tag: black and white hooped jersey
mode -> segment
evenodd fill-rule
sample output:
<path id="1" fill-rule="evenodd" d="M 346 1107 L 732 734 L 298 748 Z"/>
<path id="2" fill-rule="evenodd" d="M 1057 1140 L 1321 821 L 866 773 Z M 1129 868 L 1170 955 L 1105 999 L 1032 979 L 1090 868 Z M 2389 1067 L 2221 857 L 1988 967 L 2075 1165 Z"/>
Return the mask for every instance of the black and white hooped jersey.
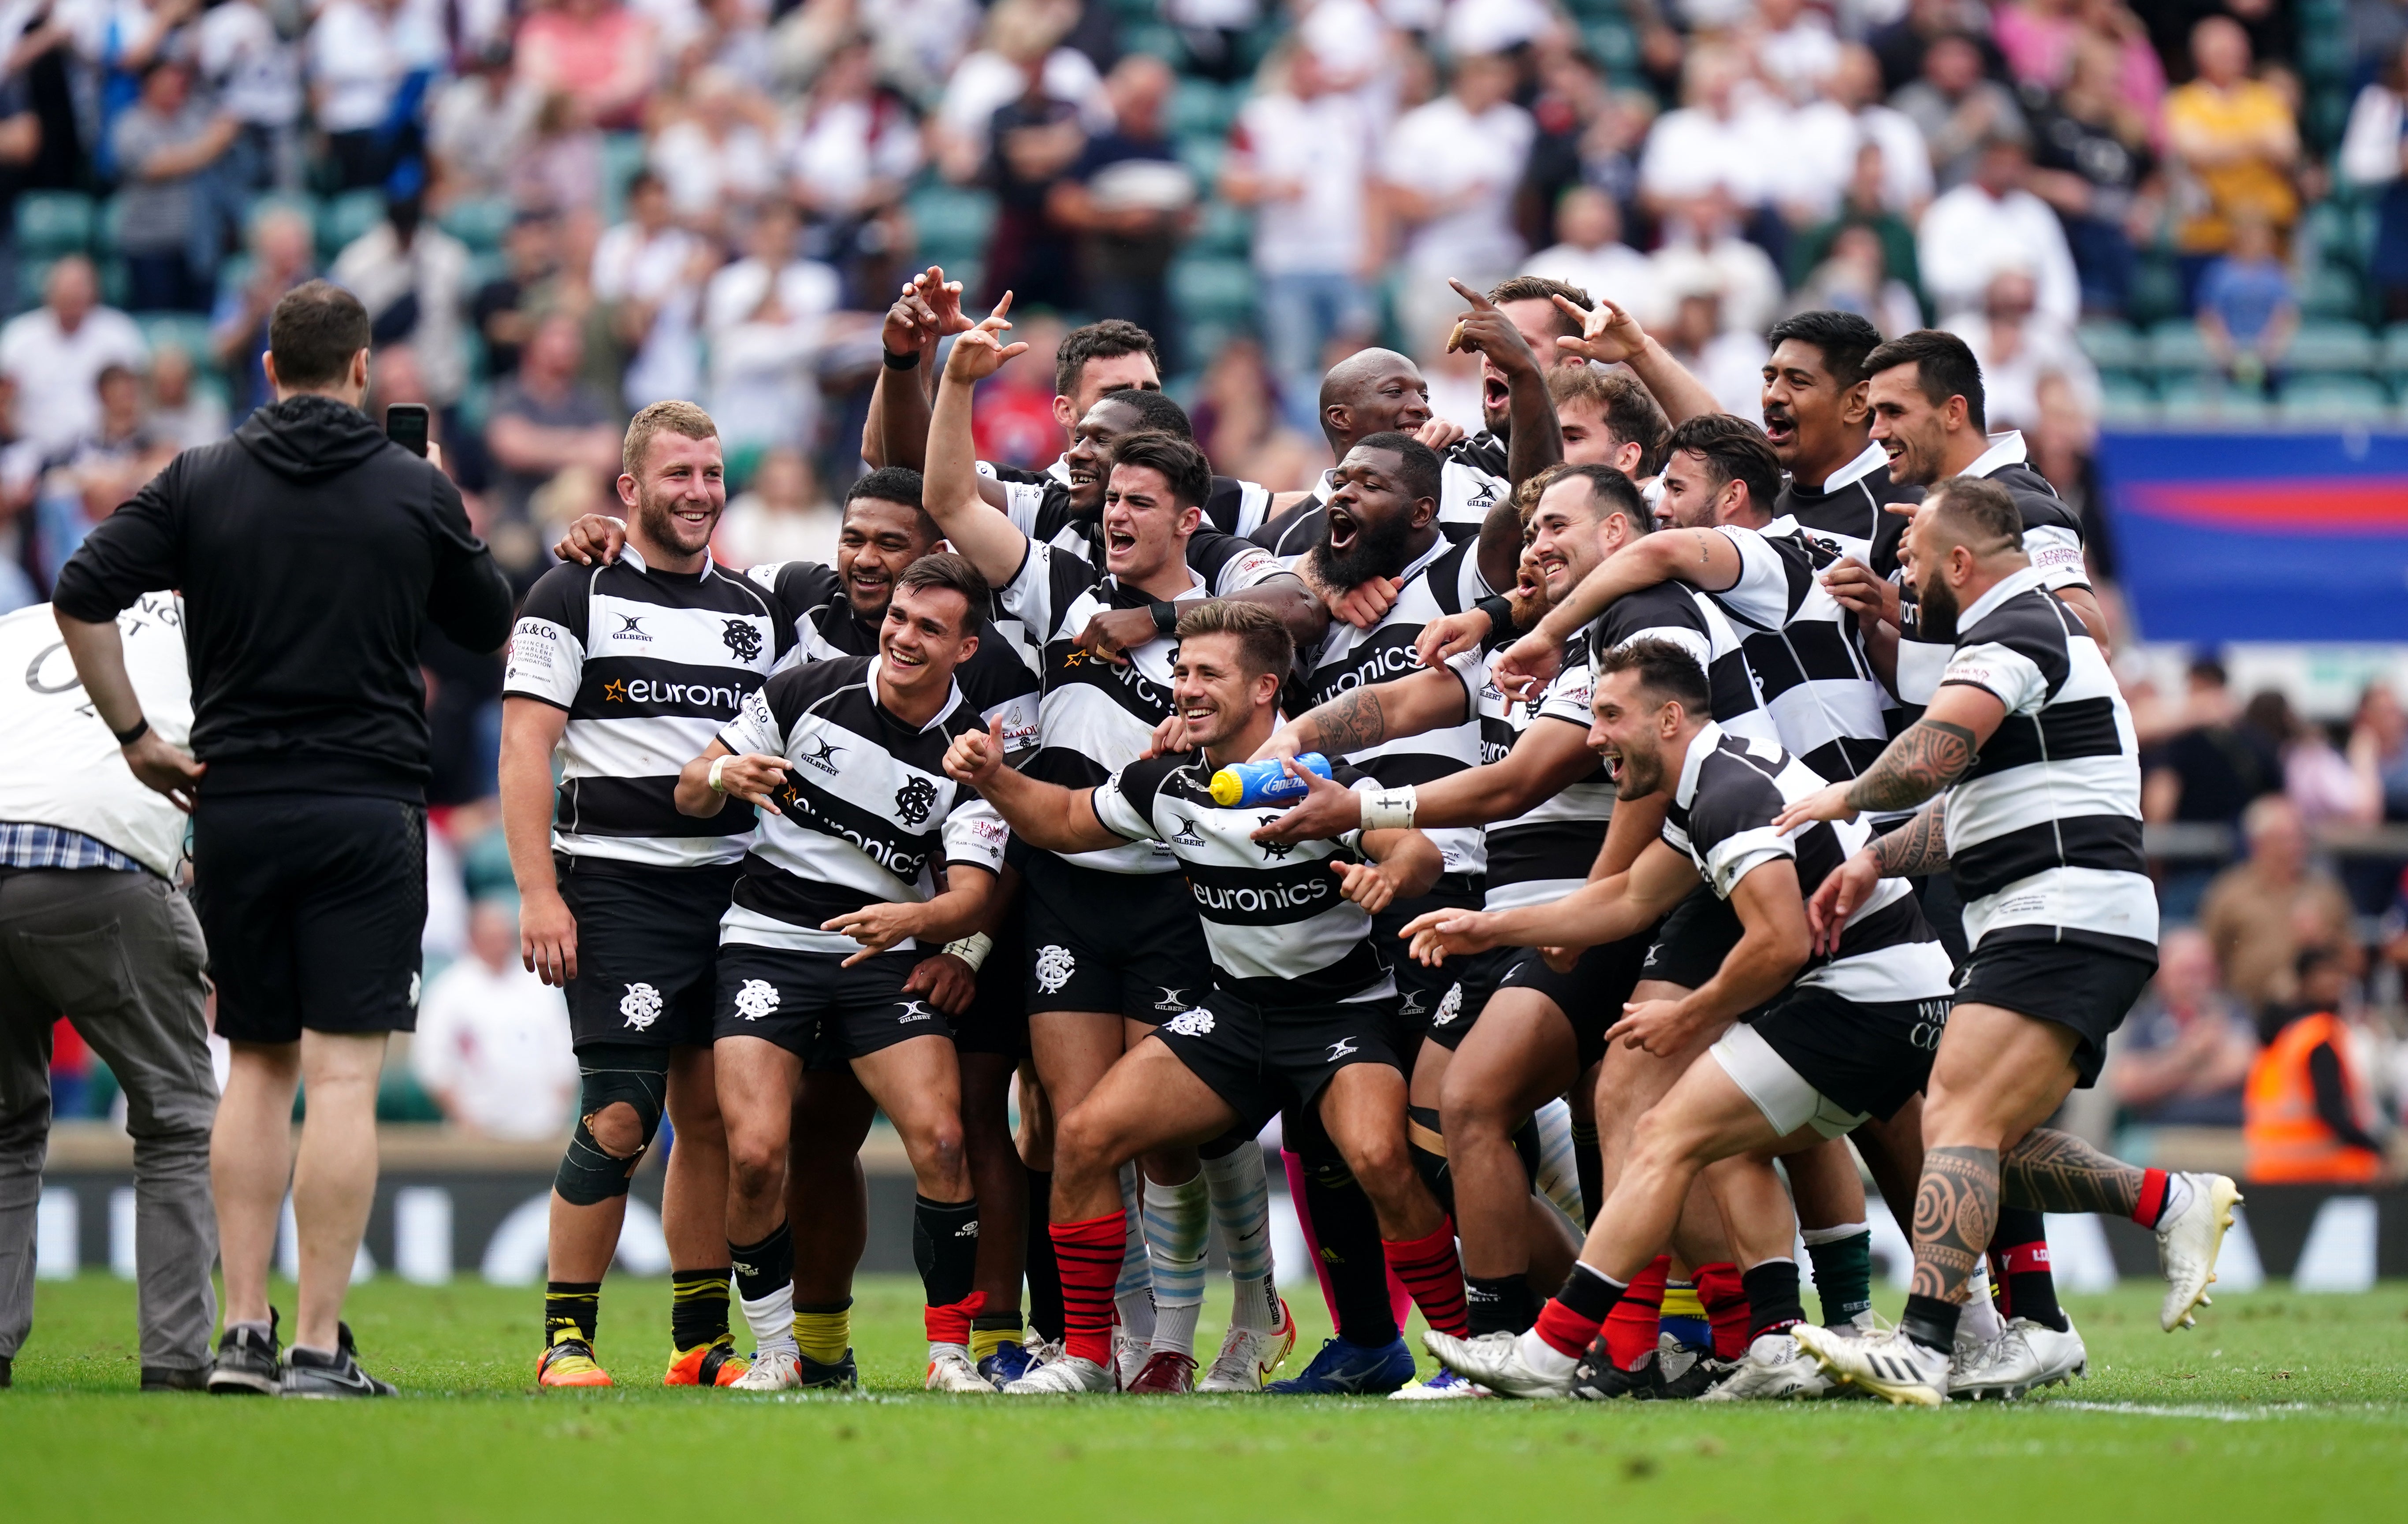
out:
<path id="1" fill-rule="evenodd" d="M 1728 734 L 1779 741 L 1779 732 L 1757 690 L 1737 631 L 1729 619 L 1711 598 L 1678 581 L 1667 581 L 1641 589 L 1615 601 L 1588 627 L 1583 642 L 1588 665 L 1595 670 L 1605 654 L 1641 639 L 1661 639 L 1689 651 L 1708 676 L 1712 717 Z"/>
<path id="2" fill-rule="evenodd" d="M 1309 705 L 1317 706 L 1360 687 L 1401 678 L 1422 665 L 1413 643 L 1427 621 L 1466 609 L 1490 591 L 1478 571 L 1476 540 L 1453 544 L 1440 536 L 1403 572 L 1403 586 L 1386 616 L 1367 631 L 1334 619 L 1304 680 Z M 1389 788 L 1426 783 L 1477 763 L 1480 742 L 1476 714 L 1469 712 L 1459 724 L 1386 740 L 1346 755 L 1346 761 Z M 1440 828 L 1425 833 L 1440 847 L 1447 874 L 1477 875 L 1485 870 L 1479 828 Z"/>
<path id="3" fill-rule="evenodd" d="M 1873 676 L 1859 646 L 1853 614 L 1837 603 L 1819 579 L 1827 560 L 1794 520 L 1777 519 L 1759 529 L 1719 526 L 1740 555 L 1740 579 L 1728 589 L 1710 595 L 1737 625 L 1748 670 L 1785 748 L 1832 782 L 1855 777 L 1879 755 L 1889 740 L 1886 693 Z"/>
<path id="4" fill-rule="evenodd" d="M 754 819 L 752 807 L 734 803 L 710 820 L 681 816 L 674 806 L 674 790 L 681 768 L 702 752 L 794 648 L 795 634 L 759 588 L 707 561 L 699 575 L 652 571 L 631 545 L 609 566 L 553 566 L 531 588 L 514 626 L 502 690 L 507 696 L 532 698 L 566 710 L 552 847 L 570 856 L 673 868 L 731 863 L 741 858 Z"/>
<path id="5" fill-rule="evenodd" d="M 1867 565 L 1878 577 L 1888 578 L 1898 570 L 1898 552 L 1908 518 L 1886 510 L 1890 503 L 1919 503 L 1925 491 L 1921 487 L 1891 482 L 1886 453 L 1878 442 L 1869 442 L 1863 452 L 1828 478 L 1819 489 L 1803 489 L 1793 479 L 1785 479 L 1773 506 L 1774 516 L 1794 518 L 1814 541 L 1828 543 L 1835 559 L 1849 558 Z"/>
<path id="6" fill-rule="evenodd" d="M 1591 771 L 1520 815 L 1484 827 L 1486 909 L 1506 909 L 1552 902 L 1585 883 L 1603 844 L 1617 791 L 1609 773 L 1599 760 Z M 1584 743 L 1591 722 L 1592 675 L 1585 662 L 1572 661 L 1551 681 L 1535 706 L 1508 699 L 1492 678 L 1503 647 L 1460 654 L 1448 663 L 1464 681 L 1469 704 L 1479 719 L 1481 764 L 1489 765 L 1504 761 L 1523 736 L 1544 722 L 1575 725 Z"/>
<path id="7" fill-rule="evenodd" d="M 1091 797 L 1096 817 L 1106 828 L 1133 839 L 1158 841 L 1175 855 L 1194 896 L 1219 984 L 1268 1007 L 1322 1005 L 1392 998 L 1397 991 L 1388 965 L 1370 944 L 1370 918 L 1345 896 L 1333 862 L 1363 861 L 1360 833 L 1289 846 L 1258 844 L 1249 834 L 1283 813 L 1279 807 L 1223 808 L 1209 792 L 1212 763 L 1201 750 L 1131 762 L 1096 786 Z M 1375 781 L 1340 763 L 1332 778 L 1352 788 L 1369 788 Z"/>
<path id="8" fill-rule="evenodd" d="M 848 956 L 860 948 L 851 938 L 818 929 L 826 919 L 875 904 L 925 902 L 938 892 L 943 869 L 957 863 L 999 872 L 1010 832 L 992 805 L 943 773 L 942 759 L 954 735 L 983 727 L 956 685 L 940 712 L 924 726 L 909 726 L 879 702 L 877 686 L 878 658 L 847 658 L 788 667 L 772 677 L 716 737 L 736 753 L 786 757 L 793 764 L 773 798 L 778 811 L 764 817 L 722 923 L 721 941 Z"/>
<path id="9" fill-rule="evenodd" d="M 1018 574 L 999 592 L 1004 610 L 1029 630 L 1039 649 L 1041 670 L 1038 748 L 1022 765 L 1030 776 L 1072 789 L 1092 788 L 1147 750 L 1154 730 L 1173 712 L 1171 663 L 1176 639 L 1162 635 L 1125 652 L 1123 663 L 1077 649 L 1074 641 L 1096 613 L 1148 605 L 1152 596 L 1124 584 L 1069 551 L 1031 539 Z M 1168 849 L 1135 840 L 1127 846 L 1062 856 L 1065 862 L 1123 875 L 1175 872 L 1179 863 Z M 1175 602 L 1201 601 L 1209 595 L 1199 580 Z"/>
<path id="10" fill-rule="evenodd" d="M 2035 565 L 2006 577 L 1966 609 L 1942 686 L 1971 685 L 1991 693 L 2006 706 L 2007 716 L 1946 797 L 1946 836 L 1971 946 L 1990 939 L 2072 942 L 2154 960 L 2157 942 L 2159 907 L 2143 861 L 2138 748 L 2134 722 L 2105 658 L 2075 615 L 2047 590 L 2046 574 Z"/>
<path id="11" fill-rule="evenodd" d="M 1863 821 L 1816 821 L 1783 833 L 1771 822 L 1786 805 L 1822 790 L 1825 780 L 1774 743 L 1730 736 L 1710 723 L 1692 740 L 1662 828 L 1664 841 L 1687 854 L 1713 893 L 1727 900 L 1748 873 L 1778 858 L 1793 859 L 1801 894 L 1810 900 L 1825 878 L 1870 839 L 1870 827 Z M 1886 877 L 1849 918 L 1836 954 L 1815 954 L 1796 981 L 1852 1001 L 1892 1002 L 1946 998 L 1953 989 L 1954 972 L 1944 948 L 1923 919 L 1910 881 Z"/>
<path id="12" fill-rule="evenodd" d="M 1491 508 L 1512 494 L 1502 463 L 1503 444 L 1484 433 L 1458 442 L 1441 456 L 1439 526 L 1444 537 L 1453 544 L 1475 539 Z M 1303 498 L 1252 532 L 1253 541 L 1286 562 L 1312 549 L 1321 540 L 1335 471 L 1325 471 Z M 1486 447 L 1474 449 L 1475 441 L 1486 441 Z M 1492 468 L 1485 463 L 1493 457 L 1498 463 Z"/>
<path id="13" fill-rule="evenodd" d="M 796 642 L 788 663 L 877 655 L 880 631 L 856 618 L 835 567 L 823 563 L 798 561 L 756 564 L 744 575 L 769 592 L 773 605 L 792 623 Z M 1007 757 L 1016 760 L 1037 746 L 1039 681 L 1032 655 L 1025 653 L 1022 642 L 986 619 L 982 612 L 978 649 L 955 670 L 954 680 L 968 702 L 988 721 L 1002 719 Z"/>
<path id="14" fill-rule="evenodd" d="M 1282 569 L 1246 536 L 1265 521 L 1271 493 L 1259 484 L 1214 475 L 1201 523 L 1188 544 L 1187 562 L 1215 597 L 1254 587 Z M 980 472 L 1005 486 L 1007 518 L 1034 542 L 1052 546 L 1102 567 L 1105 560 L 1098 519 L 1081 519 L 1072 510 L 1067 464 L 1059 459 L 1041 472 L 979 463 Z"/>
<path id="15" fill-rule="evenodd" d="M 2052 593 L 2069 588 L 2089 589 L 2080 513 L 2057 496 L 2052 485 L 2028 463 L 2024 440 L 2019 430 L 1994 436 L 1990 449 L 1962 474 L 1995 481 L 2008 491 L 2022 516 L 2024 548 L 2033 569 L 2041 574 L 2039 585 Z M 1926 639 L 1917 621 L 1910 620 L 1901 635 L 1897 662 L 1898 697 L 1914 712 L 1929 704 L 1956 647 L 1951 641 Z"/>

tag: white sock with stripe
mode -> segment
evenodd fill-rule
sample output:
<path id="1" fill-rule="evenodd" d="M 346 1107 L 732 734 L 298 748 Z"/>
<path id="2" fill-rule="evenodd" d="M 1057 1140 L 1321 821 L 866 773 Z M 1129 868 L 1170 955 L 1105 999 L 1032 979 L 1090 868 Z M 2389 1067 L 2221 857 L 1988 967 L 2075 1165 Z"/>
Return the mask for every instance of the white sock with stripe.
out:
<path id="1" fill-rule="evenodd" d="M 1201 1173 L 1178 1185 L 1165 1185 L 1149 1180 L 1144 1183 L 1144 1222 L 1152 1270 L 1152 1290 L 1154 1314 L 1152 1346 L 1154 1352 L 1168 1351 L 1193 1358 L 1196 1326 L 1203 1297 L 1207 1246 L 1211 1218 L 1208 1187 Z"/>
<path id="2" fill-rule="evenodd" d="M 1228 1155 L 1202 1161 L 1202 1172 L 1210 1192 L 1211 1212 L 1228 1261 L 1234 1295 L 1230 1327 L 1249 1332 L 1267 1332 L 1277 1327 L 1279 1317 L 1270 1231 L 1268 1176 L 1260 1146 L 1251 1140 Z"/>

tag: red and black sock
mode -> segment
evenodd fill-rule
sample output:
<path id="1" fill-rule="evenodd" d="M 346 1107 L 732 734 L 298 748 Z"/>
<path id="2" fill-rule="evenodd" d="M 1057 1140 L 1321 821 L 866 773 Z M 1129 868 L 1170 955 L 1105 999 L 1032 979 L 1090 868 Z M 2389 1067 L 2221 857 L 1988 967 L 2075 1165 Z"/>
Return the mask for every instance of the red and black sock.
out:
<path id="1" fill-rule="evenodd" d="M 1122 1265 L 1125 1231 L 1125 1213 L 1116 1208 L 1109 1214 L 1079 1222 L 1051 1223 L 1049 1232 L 1060 1275 L 1064 1306 L 1064 1337 L 1067 1353 L 1109 1368 L 1111 1356 L 1111 1332 L 1114 1309 L 1113 1293 Z"/>
<path id="2" fill-rule="evenodd" d="M 1749 1340 L 1804 1323 L 1799 1267 L 1793 1259 L 1769 1260 L 1745 1271 L 1741 1276 L 1749 1309 Z"/>
<path id="3" fill-rule="evenodd" d="M 1636 1370 L 1657 1347 L 1663 1301 L 1670 1272 L 1670 1255 L 1659 1255 L 1633 1276 L 1603 1323 L 1603 1334 L 1610 1358 L 1616 1367 L 1625 1371 Z"/>
<path id="4" fill-rule="evenodd" d="M 1988 1250 L 1994 1288 L 1998 1290 L 2002 1317 L 2022 1317 L 2064 1332 L 2069 1327 L 2055 1289 L 2043 1214 L 2031 1208 L 2001 1206 Z"/>
<path id="5" fill-rule="evenodd" d="M 924 1283 L 926 1337 L 933 1343 L 969 1344 L 971 1320 L 983 1306 L 984 1295 L 972 1289 L 976 1271 L 978 1210 L 975 1199 L 948 1204 L 919 1195 L 915 1199 L 912 1239 L 915 1262 Z"/>
<path id="6" fill-rule="evenodd" d="M 1437 1231 L 1413 1241 L 1383 1241 L 1385 1263 L 1408 1289 L 1430 1330 L 1460 1337 L 1469 1333 L 1465 1284 L 1451 1219 L 1442 1219 Z"/>
<path id="7" fill-rule="evenodd" d="M 1743 1355 L 1749 1343 L 1750 1305 L 1737 1265 L 1728 1261 L 1697 1266 L 1693 1277 L 1700 1302 L 1705 1308 L 1713 1332 L 1714 1354 L 1722 1360 L 1735 1360 Z"/>
<path id="8" fill-rule="evenodd" d="M 2162 1169 L 2150 1168 L 2143 1170 L 2143 1179 L 2137 1204 L 2130 1218 L 2141 1226 L 2154 1230 L 2158 1226 L 2168 1203 L 2169 1188 L 2169 1174 Z"/>
<path id="9" fill-rule="evenodd" d="M 1548 1346 L 1575 1360 L 1584 1354 L 1627 1288 L 1583 1262 L 1576 1262 L 1563 1288 L 1541 1307 L 1532 1329 Z"/>
<path id="10" fill-rule="evenodd" d="M 1467 1317 L 1469 1337 L 1500 1332 L 1517 1333 L 1526 1331 L 1535 1319 L 1538 1306 L 1525 1274 L 1498 1277 L 1465 1276 Z"/>

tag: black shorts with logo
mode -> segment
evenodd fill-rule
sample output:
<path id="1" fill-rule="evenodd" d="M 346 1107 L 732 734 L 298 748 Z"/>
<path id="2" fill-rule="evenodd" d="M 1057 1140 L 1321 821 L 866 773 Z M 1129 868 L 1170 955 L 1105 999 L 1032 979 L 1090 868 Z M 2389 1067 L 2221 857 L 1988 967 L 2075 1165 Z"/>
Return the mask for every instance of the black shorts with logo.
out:
<path id="1" fill-rule="evenodd" d="M 203 783 L 193 819 L 194 904 L 207 941 L 217 998 L 216 1032 L 228 1040 L 265 1044 L 297 1043 L 304 1030 L 359 1034 L 414 1030 L 422 980 L 421 945 L 426 914 L 425 810 L 422 805 L 376 796 L 296 793 L 212 794 Z"/>
<path id="2" fill-rule="evenodd" d="M 1584 949 L 1572 969 L 1561 974 L 1550 968 L 1536 948 L 1512 949 L 1519 954 L 1498 981 L 1498 993 L 1512 989 L 1529 990 L 1551 1001 L 1570 1024 L 1578 1049 L 1578 1067 L 1584 1073 L 1605 1055 L 1605 1033 L 1619 1019 L 1641 974 L 1643 959 L 1652 943 L 1648 933 Z"/>
<path id="3" fill-rule="evenodd" d="M 1312 1006 L 1267 1008 L 1228 990 L 1213 990 L 1198 1004 L 1164 1020 L 1152 1033 L 1238 1113 L 1240 1129 L 1252 1136 L 1276 1114 L 1291 1107 L 1309 1110 L 1336 1073 L 1354 1063 L 1378 1062 L 1409 1074 L 1391 1042 L 1396 1002 L 1388 998 Z"/>
<path id="4" fill-rule="evenodd" d="M 2044 928 L 2040 936 L 2001 938 L 1998 933 L 1975 946 L 1960 972 L 1955 1000 L 1956 1004 L 1978 1004 L 1992 1005 L 2071 1028 L 2079 1039 L 2072 1055 L 2079 1089 L 2094 1085 L 2103 1062 L 2107 1042 L 2156 973 L 2156 961 L 2110 951 L 2085 944 L 2046 940 Z"/>
<path id="5" fill-rule="evenodd" d="M 1495 949 L 1468 957 L 1453 957 L 1434 968 L 1412 957 L 1406 941 L 1398 933 L 1415 918 L 1435 909 L 1480 910 L 1485 903 L 1484 881 L 1474 876 L 1444 875 L 1423 896 L 1395 903 L 1372 918 L 1371 947 L 1392 969 L 1399 991 L 1394 1041 L 1410 1067 L 1425 1036 L 1453 1050 L 1474 1025 L 1512 957 L 1508 949 Z"/>
<path id="6" fill-rule="evenodd" d="M 578 924 L 578 974 L 566 987 L 574 1046 L 610 1044 L 642 1047 L 709 1046 L 712 1040 L 712 1004 L 721 919 L 727 909 L 740 865 L 671 868 L 554 854 L 560 893 Z"/>
<path id="7" fill-rule="evenodd" d="M 995 1054 L 1018 1061 L 1027 1052 L 1027 973 L 1024 901 L 1017 902 L 994 934 L 994 945 L 976 976 L 976 993 L 968 1008 L 953 1019 L 956 1046 L 960 1052 Z"/>
<path id="8" fill-rule="evenodd" d="M 1886 1120 L 1925 1087 L 1939 1042 L 1944 1031 L 1950 1003 L 1942 997 L 1921 1001 L 1874 1002 L 1846 1000 L 1814 985 L 1794 987 L 1745 1020 L 1770 1047 L 1818 1092 L 1849 1110 Z"/>
<path id="9" fill-rule="evenodd" d="M 768 1041 L 802 1058 L 810 1070 L 833 1069 L 904 1041 L 924 1036 L 953 1037 L 949 1018 L 926 1001 L 903 990 L 914 966 L 935 949 L 897 950 L 878 953 L 847 969 L 844 956 L 731 943 L 720 947 L 712 1023 L 714 1037 L 753 1036 Z"/>
<path id="10" fill-rule="evenodd" d="M 1023 882 L 1026 926 L 1025 1009 L 1029 1012 L 1111 1012 L 1152 1025 L 1191 1006 L 1212 984 L 1212 966 L 1193 894 L 1183 874 L 1115 874 L 1080 866 L 1042 852 L 1030 854 Z"/>
<path id="11" fill-rule="evenodd" d="M 1641 980 L 1669 982 L 1694 990 L 1713 977 L 1744 932 L 1736 913 L 1727 903 L 1702 883 L 1658 922 L 1654 942 L 1643 955 Z"/>

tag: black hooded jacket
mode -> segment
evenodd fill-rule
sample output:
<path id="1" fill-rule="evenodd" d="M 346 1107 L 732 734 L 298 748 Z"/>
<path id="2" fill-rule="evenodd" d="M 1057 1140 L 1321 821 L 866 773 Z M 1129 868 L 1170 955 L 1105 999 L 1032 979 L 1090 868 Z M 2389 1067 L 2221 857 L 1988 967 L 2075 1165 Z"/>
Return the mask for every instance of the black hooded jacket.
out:
<path id="1" fill-rule="evenodd" d="M 148 591 L 180 590 L 194 707 L 192 749 L 208 767 L 202 796 L 290 790 L 422 799 L 431 764 L 420 661 L 421 635 L 428 620 L 469 651 L 494 651 L 509 635 L 513 604 L 509 585 L 468 524 L 457 489 L 429 463 L 391 443 L 366 414 L 328 397 L 304 394 L 259 409 L 227 440 L 184 451 L 90 534 L 61 572 L 53 599 L 58 609 L 84 622 L 107 622 Z"/>

